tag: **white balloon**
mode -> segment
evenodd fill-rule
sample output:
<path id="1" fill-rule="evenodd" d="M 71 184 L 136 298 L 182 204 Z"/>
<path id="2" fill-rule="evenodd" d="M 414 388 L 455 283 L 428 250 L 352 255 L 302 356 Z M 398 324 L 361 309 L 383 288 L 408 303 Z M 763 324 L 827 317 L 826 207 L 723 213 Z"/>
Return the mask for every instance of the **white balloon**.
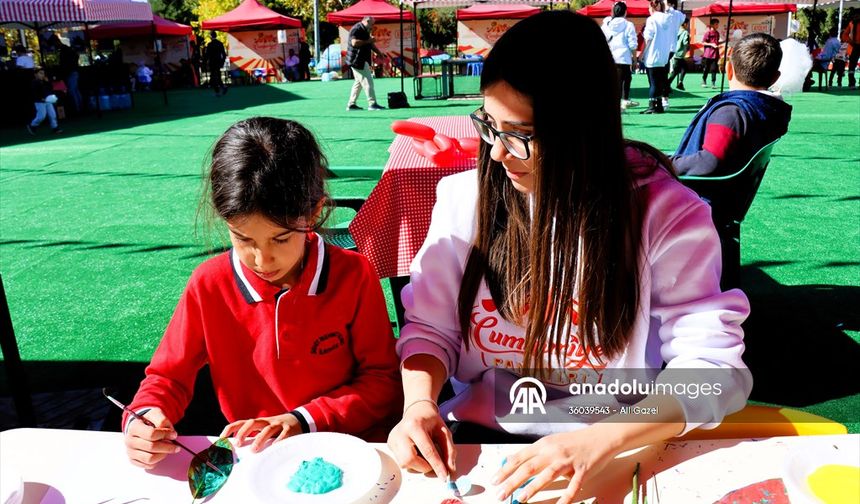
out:
<path id="1" fill-rule="evenodd" d="M 783 54 L 782 60 L 779 68 L 780 76 L 776 83 L 772 87 L 773 90 L 782 94 L 790 94 L 802 91 L 804 82 L 812 66 L 813 62 L 806 45 L 794 39 L 790 38 L 780 42 Z"/>

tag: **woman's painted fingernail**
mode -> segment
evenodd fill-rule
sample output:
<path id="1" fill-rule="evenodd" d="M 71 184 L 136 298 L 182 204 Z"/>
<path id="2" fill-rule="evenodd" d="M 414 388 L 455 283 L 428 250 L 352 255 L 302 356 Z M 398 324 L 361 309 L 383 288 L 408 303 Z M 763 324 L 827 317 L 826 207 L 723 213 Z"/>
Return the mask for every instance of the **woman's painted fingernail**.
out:
<path id="1" fill-rule="evenodd" d="M 177 446 L 175 446 L 174 449 L 174 453 L 179 453 L 181 450 L 181 448 Z"/>
<path id="2" fill-rule="evenodd" d="M 505 500 L 506 496 L 506 493 L 504 489 L 501 489 L 497 494 L 497 500 L 501 501 Z"/>

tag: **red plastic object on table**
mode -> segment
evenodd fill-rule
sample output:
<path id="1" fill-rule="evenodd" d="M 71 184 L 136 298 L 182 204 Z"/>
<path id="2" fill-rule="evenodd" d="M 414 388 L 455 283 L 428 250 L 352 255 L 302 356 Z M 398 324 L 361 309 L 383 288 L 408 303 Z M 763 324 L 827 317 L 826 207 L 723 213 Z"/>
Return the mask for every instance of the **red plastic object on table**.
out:
<path id="1" fill-rule="evenodd" d="M 431 127 L 410 121 L 398 120 L 393 122 L 391 128 L 393 132 L 412 138 L 412 148 L 420 155 L 438 166 L 449 166 L 455 163 L 458 158 L 472 158 L 477 157 L 479 139 L 470 137 L 458 140 L 436 132 Z"/>

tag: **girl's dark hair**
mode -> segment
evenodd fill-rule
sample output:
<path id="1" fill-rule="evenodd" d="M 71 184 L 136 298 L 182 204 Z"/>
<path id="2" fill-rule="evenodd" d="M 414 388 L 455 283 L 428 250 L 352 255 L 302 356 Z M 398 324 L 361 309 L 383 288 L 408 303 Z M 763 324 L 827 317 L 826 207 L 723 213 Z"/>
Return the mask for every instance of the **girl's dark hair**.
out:
<path id="1" fill-rule="evenodd" d="M 521 324 L 526 316 L 523 372 L 541 376 L 546 372 L 541 356 L 553 352 L 559 359 L 572 338 L 571 331 L 576 326 L 580 344 L 593 354 L 609 357 L 619 354 L 629 340 L 639 305 L 642 206 L 632 173 L 626 164 L 615 65 L 599 25 L 589 18 L 567 11 L 549 11 L 521 20 L 499 39 L 486 59 L 481 78 L 481 92 L 504 82 L 532 103 L 535 151 L 534 193 L 530 196 L 517 191 L 507 178 L 502 165 L 490 158 L 491 146 L 481 143 L 478 164 L 479 187 L 477 232 L 465 268 L 458 299 L 458 319 L 467 349 L 470 343 L 470 319 L 481 281 L 485 280 L 502 317 Z M 534 47 L 587 47 L 577 68 L 588 70 L 577 73 L 568 70 L 550 77 L 539 71 L 525 71 L 524 62 L 532 69 L 559 69 L 555 54 L 548 50 L 534 51 Z M 671 166 L 662 154 L 637 142 L 634 146 Z"/>
<path id="2" fill-rule="evenodd" d="M 612 18 L 622 17 L 626 14 L 627 10 L 626 3 L 622 1 L 618 1 L 613 5 L 612 12 Z"/>
<path id="3" fill-rule="evenodd" d="M 313 216 L 328 199 L 325 182 L 327 170 L 327 161 L 312 133 L 298 122 L 268 117 L 254 117 L 234 123 L 215 143 L 200 206 L 211 225 L 216 215 L 225 220 L 257 213 L 261 214 L 275 224 L 286 229 L 308 229 L 296 221 L 304 217 L 312 229 L 317 229 L 325 222 L 327 206 L 318 219 Z"/>
<path id="4" fill-rule="evenodd" d="M 665 4 L 664 4 L 663 0 L 649 0 L 649 4 L 652 9 L 657 12 L 665 12 L 666 8 Z"/>

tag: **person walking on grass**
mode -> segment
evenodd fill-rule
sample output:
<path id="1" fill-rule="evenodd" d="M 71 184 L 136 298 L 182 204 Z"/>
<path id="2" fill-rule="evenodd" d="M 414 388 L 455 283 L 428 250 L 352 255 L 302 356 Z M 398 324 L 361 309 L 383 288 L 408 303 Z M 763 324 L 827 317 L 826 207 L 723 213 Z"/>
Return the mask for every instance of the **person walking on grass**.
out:
<path id="1" fill-rule="evenodd" d="M 226 52 L 223 44 L 217 38 L 217 31 L 210 31 L 210 41 L 206 48 L 206 57 L 210 78 L 210 86 L 213 90 L 216 97 L 221 96 L 227 93 L 228 89 L 224 84 L 221 75 L 226 57 Z"/>
<path id="2" fill-rule="evenodd" d="M 627 8 L 625 2 L 616 2 L 613 7 L 612 16 L 606 17 L 603 22 L 602 29 L 610 49 L 619 76 L 621 100 L 620 104 L 622 111 L 640 104 L 630 100 L 630 91 L 632 79 L 631 67 L 638 45 L 635 25 L 626 19 Z"/>
<path id="3" fill-rule="evenodd" d="M 649 10 L 651 14 L 646 21 L 644 35 L 646 43 L 644 51 L 645 66 L 649 81 L 649 107 L 640 114 L 650 114 L 663 113 L 668 101 L 665 106 L 663 93 L 668 85 L 668 72 L 667 68 L 670 53 L 674 47 L 677 33 L 677 26 L 671 15 L 665 12 L 666 7 L 663 0 L 649 0 Z"/>
<path id="4" fill-rule="evenodd" d="M 47 116 L 53 133 L 57 134 L 62 132 L 58 125 L 56 111 L 54 105 L 57 101 L 57 97 L 53 92 L 52 86 L 46 75 L 44 68 L 35 67 L 34 78 L 31 84 L 31 91 L 35 109 L 35 116 L 30 123 L 27 124 L 26 129 L 31 135 L 35 134 L 35 129 L 39 127 Z"/>
<path id="5" fill-rule="evenodd" d="M 156 425 L 151 427 L 127 414 L 122 421 L 127 456 L 135 465 L 150 469 L 178 448 L 168 441 L 177 438 L 174 426 L 182 417 L 192 397 L 196 377 L 201 367 L 208 364 L 222 413 L 229 423 L 219 437 L 235 437 L 238 447 L 251 442 L 253 452 L 264 448 L 268 442 L 314 431 L 345 432 L 378 441 L 383 440 L 402 402 L 395 344 L 379 279 L 366 257 L 325 243 L 319 231 L 330 209 L 325 185 L 327 162 L 311 132 L 295 121 L 255 116 L 232 125 L 215 144 L 200 209 L 208 224 L 225 224 L 232 248 L 203 262 L 194 270 L 130 407 Z"/>
<path id="6" fill-rule="evenodd" d="M 678 78 L 677 89 L 683 91 L 685 90 L 684 81 L 687 71 L 686 56 L 689 50 L 689 44 L 690 40 L 688 28 L 689 22 L 685 19 L 681 25 L 677 36 L 674 54 L 672 60 L 672 72 L 668 79 L 670 87 L 676 77 Z"/>
<path id="7" fill-rule="evenodd" d="M 716 89 L 716 79 L 719 72 L 717 63 L 719 58 L 719 53 L 720 37 L 718 29 L 720 23 L 718 19 L 712 18 L 709 23 L 708 29 L 704 35 L 702 44 L 703 48 L 702 65 L 702 88 L 707 87 L 707 79 L 709 72 L 711 76 L 711 88 Z"/>
<path id="8" fill-rule="evenodd" d="M 672 71 L 672 67 L 675 51 L 677 34 L 680 32 L 682 24 L 686 21 L 686 17 L 682 11 L 678 9 L 678 0 L 665 0 L 666 13 L 669 15 L 674 25 L 672 29 L 672 41 L 669 49 L 670 53 L 666 66 L 665 72 L 668 77 Z M 669 108 L 669 97 L 671 94 L 671 79 L 667 78 L 661 94 L 663 108 Z"/>
<path id="9" fill-rule="evenodd" d="M 386 108 L 379 105 L 375 96 L 372 68 L 372 52 L 381 56 L 382 52 L 375 46 L 375 38 L 371 35 L 374 22 L 374 18 L 366 15 L 362 20 L 354 25 L 349 32 L 347 46 L 347 58 L 346 62 L 352 69 L 354 81 L 347 106 L 347 111 L 362 110 L 356 103 L 359 93 L 363 89 L 368 101 L 368 110 L 382 110 Z"/>

